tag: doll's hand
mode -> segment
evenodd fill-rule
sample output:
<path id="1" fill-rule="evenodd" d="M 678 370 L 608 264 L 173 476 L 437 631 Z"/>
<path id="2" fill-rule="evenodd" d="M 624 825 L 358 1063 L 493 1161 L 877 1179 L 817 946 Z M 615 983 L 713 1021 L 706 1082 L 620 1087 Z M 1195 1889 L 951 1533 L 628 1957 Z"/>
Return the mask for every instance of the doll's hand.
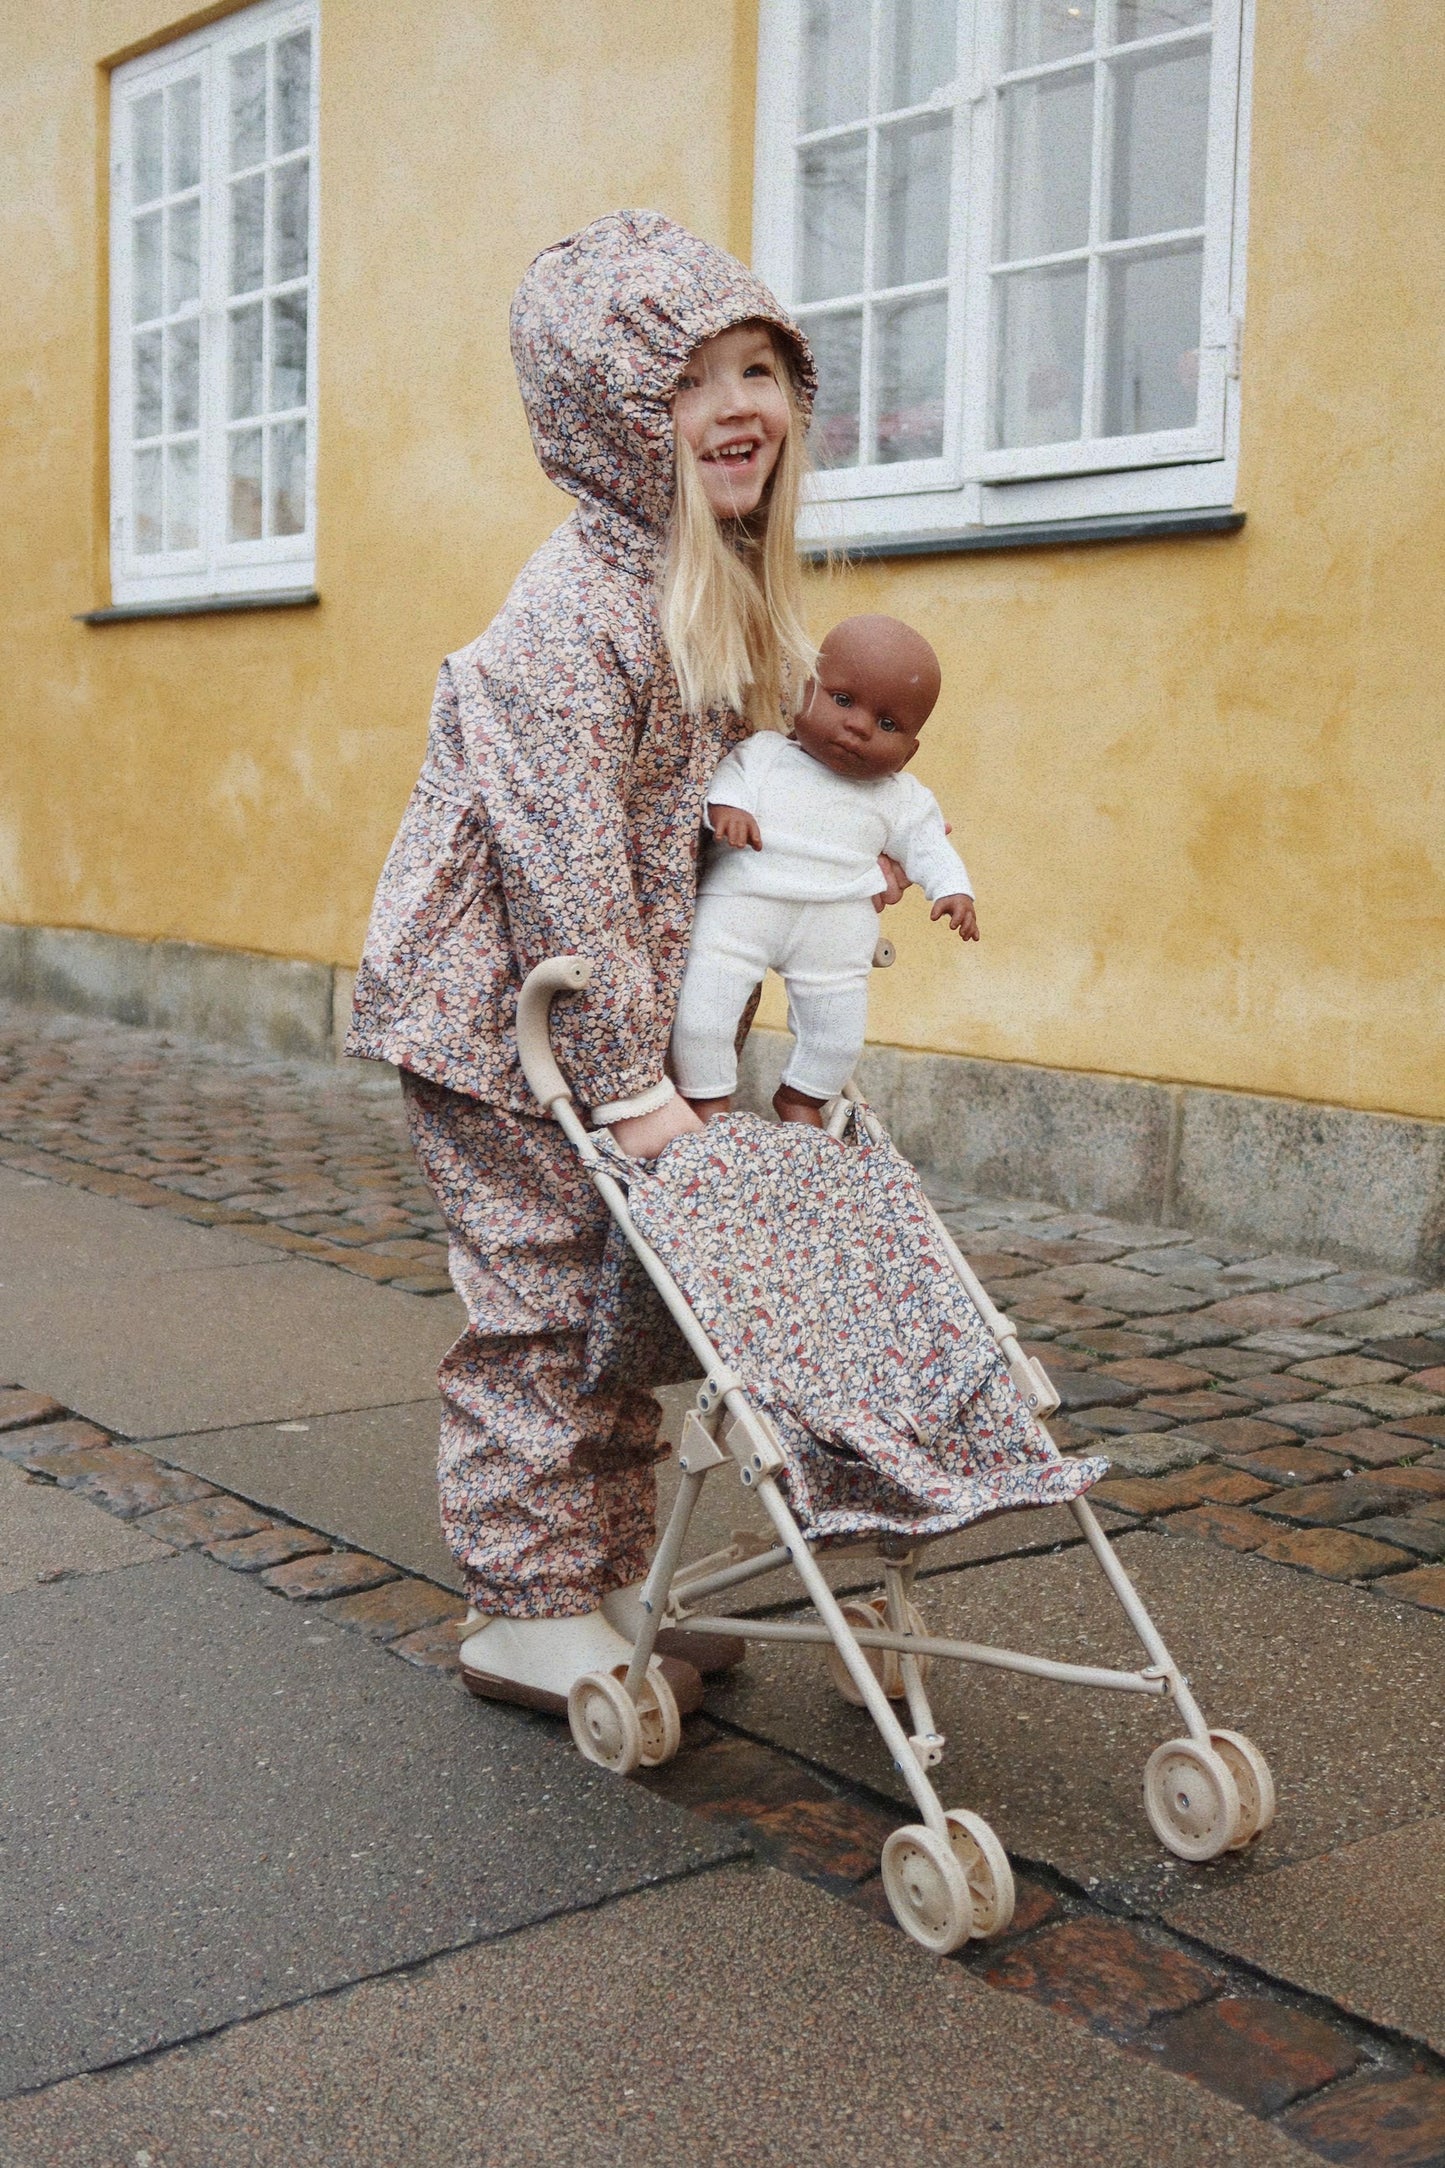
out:
<path id="1" fill-rule="evenodd" d="M 762 850 L 762 839 L 756 819 L 749 813 L 741 809 L 723 804 L 709 803 L 708 817 L 714 836 L 734 849 L 750 848 L 757 851 Z"/>
<path id="2" fill-rule="evenodd" d="M 702 1129 L 703 1123 L 682 1095 L 676 1095 L 656 1111 L 643 1115 L 619 1120 L 611 1124 L 611 1132 L 622 1149 L 630 1158 L 651 1159 L 677 1136 Z"/>
<path id="3" fill-rule="evenodd" d="M 880 914 L 885 908 L 897 903 L 911 884 L 903 867 L 886 853 L 879 856 L 878 865 L 885 884 L 884 889 L 873 897 L 874 910 Z"/>
<path id="4" fill-rule="evenodd" d="M 974 900 L 971 896 L 962 893 L 941 898 L 934 904 L 930 916 L 935 921 L 942 917 L 947 917 L 953 930 L 965 941 L 978 941 L 980 937 Z"/>

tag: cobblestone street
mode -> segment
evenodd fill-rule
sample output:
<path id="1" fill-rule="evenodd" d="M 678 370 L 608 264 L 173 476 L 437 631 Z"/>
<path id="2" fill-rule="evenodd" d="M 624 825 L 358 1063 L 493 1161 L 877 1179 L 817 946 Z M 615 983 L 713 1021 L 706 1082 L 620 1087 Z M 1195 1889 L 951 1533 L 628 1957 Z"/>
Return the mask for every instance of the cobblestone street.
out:
<path id="1" fill-rule="evenodd" d="M 1021 2024 L 1048 2023 L 1051 2056 L 1102 2055 L 1076 2082 L 1125 2117 L 1098 2157 L 1168 2160 L 1320 2158 L 1398 2168 L 1445 2162 L 1445 2010 L 1438 1983 L 1445 1790 L 1438 1688 L 1445 1615 L 1445 1291 L 1389 1274 L 936 1186 L 935 1201 L 996 1299 L 1027 1333 L 1064 1399 L 1051 1427 L 1064 1450 L 1106 1451 L 1113 1470 L 1094 1495 L 1108 1529 L 1213 1699 L 1266 1745 L 1282 1787 L 1280 1825 L 1247 1854 L 1201 1870 L 1161 1861 L 1137 1809 L 1140 1728 L 1021 1693 L 986 1674 L 953 1709 L 962 1789 L 996 1824 L 1013 1857 L 1020 1898 L 1010 1933 L 927 1975 L 967 1984 L 962 2034 L 1025 2057 Z M 553 1724 L 464 1702 L 453 1680 L 463 1607 L 442 1557 L 409 1532 L 395 1475 L 425 1492 L 434 1410 L 421 1391 L 426 1359 L 373 1350 L 378 1382 L 366 1395 L 226 1402 L 201 1421 L 126 1415 L 128 1391 L 63 1338 L 0 1372 L 0 1491 L 22 1529 L 41 1507 L 91 1516 L 0 1562 L 5 1601 L 33 1604 L 194 1570 L 191 1598 L 253 1633 L 308 1633 L 343 1677 L 352 1648 L 433 1689 L 495 1762 L 506 1739 L 520 1775 L 491 1808 L 486 1848 L 586 1776 Z M 872 1967 L 878 1923 L 890 1924 L 877 1858 L 902 1796 L 849 1711 L 833 1708 L 817 1664 L 766 1649 L 709 1694 L 677 1760 L 633 1786 L 602 1780 L 627 1825 L 585 1844 L 607 1886 L 575 1881 L 574 1846 L 555 1840 L 565 1894 L 520 1914 L 490 1895 L 469 1928 L 443 1920 L 392 1946 L 308 1970 L 305 1904 L 244 1938 L 280 1937 L 300 1988 L 216 1989 L 201 2022 L 159 2003 L 137 2031 L 122 2016 L 18 2053 L 0 2108 L 0 2161 L 88 2160 L 96 2097 L 75 2074 L 100 2067 L 117 2161 L 352 2157 L 247 2152 L 251 2057 L 282 2059 L 274 2095 L 297 2132 L 311 2110 L 285 2077 L 287 2001 L 344 1987 L 335 2034 L 311 2038 L 308 2068 L 324 2067 L 396 1962 L 427 1962 L 416 1992 L 442 1997 L 496 1935 L 527 1964 L 545 1917 L 593 1906 L 623 1934 L 640 1887 L 684 1873 L 721 1903 L 760 1873 L 797 1893 L 775 1901 L 830 1962 Z M 227 1241 L 226 1287 L 280 1270 L 267 1328 L 280 1342 L 313 1328 L 283 1297 L 319 1265 L 436 1348 L 448 1335 L 444 1237 L 411 1161 L 395 1084 L 385 1074 L 255 1061 L 111 1025 L 0 1011 L 0 1171 L 14 1226 L 40 1228 L 69 1192 L 104 1240 Z M 982 1636 L 1092 1634 L 1100 1624 L 1076 1530 L 1057 1513 L 1016 1513 L 930 1552 L 918 1590 L 929 1614 L 972 1620 Z M 949 2150 L 947 2110 L 922 2078 L 893 2157 L 1047 2162 L 1018 2121 L 1002 2151 Z M 360 1836 L 353 1862 L 388 1848 L 393 1879 L 440 1872 L 415 1814 L 419 1866 L 405 1865 L 406 1840 Z M 6 1300 L 23 1291 L 30 1252 L 21 1232 L 6 1242 Z M 851 2159 L 837 2137 L 756 2159 Z M 149 1610 L 133 1614 L 124 1665 L 145 1665 Z M 866 1560 L 831 1564 L 837 1588 L 872 1587 Z M 196 2148 L 196 2115 L 219 2116 L 232 2137 Z M 59 1993 L 63 1953 L 28 1993 Z M 541 1871 L 534 1860 L 501 1878 L 518 1889 Z M 190 2088 L 209 2069 L 214 2090 L 198 2110 Z M 178 1248 L 154 1291 L 185 1277 Z M 310 1746 L 288 1742 L 303 1786 Z M 766 1583 L 759 1609 L 792 1601 Z M 540 2139 L 513 2158 L 554 2158 Z"/>

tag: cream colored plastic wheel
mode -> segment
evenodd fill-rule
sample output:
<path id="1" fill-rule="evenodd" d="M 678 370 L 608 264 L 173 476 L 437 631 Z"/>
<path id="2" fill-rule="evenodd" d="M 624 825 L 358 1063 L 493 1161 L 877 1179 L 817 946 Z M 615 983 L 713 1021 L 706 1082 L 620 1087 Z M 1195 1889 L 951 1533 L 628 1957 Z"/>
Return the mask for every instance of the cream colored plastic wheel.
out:
<path id="1" fill-rule="evenodd" d="M 828 1670 L 833 1685 L 844 1700 L 854 1706 L 865 1706 L 863 1697 L 848 1671 L 836 1646 L 830 1643 L 827 1653 Z M 873 1605 L 860 1599 L 850 1599 L 839 1603 L 844 1620 L 855 1629 L 873 1631 L 879 1628 L 880 1618 Z M 862 1652 L 874 1676 L 887 1692 L 885 1652 L 865 1647 Z"/>
<path id="2" fill-rule="evenodd" d="M 968 1940 L 974 1925 L 974 1903 L 965 1869 L 953 1846 L 920 1825 L 909 1825 L 893 1831 L 883 1846 L 881 1864 L 885 1890 L 897 1921 L 914 1940 L 936 1954 L 948 1954 Z"/>
<path id="3" fill-rule="evenodd" d="M 905 1697 L 900 1660 L 894 1652 L 865 1648 L 862 1652 L 888 1698 L 899 1701 Z M 843 1614 L 851 1627 L 872 1631 L 887 1627 L 887 1599 L 881 1596 L 870 1600 L 850 1599 L 839 1604 Z M 862 1697 L 835 1647 L 829 1647 L 828 1668 L 833 1684 L 843 1699 L 855 1706 L 863 1706 Z M 919 1635 L 926 1633 L 926 1624 L 916 1606 L 910 1601 L 905 1603 L 905 1614 L 908 1630 Z M 931 1663 L 929 1656 L 917 1658 L 921 1679 L 926 1679 Z"/>
<path id="4" fill-rule="evenodd" d="M 1240 1793 L 1228 1765 L 1216 1750 L 1183 1738 L 1164 1743 L 1149 1757 L 1144 1774 L 1145 1807 L 1150 1823 L 1162 1843 L 1178 1857 L 1196 1863 L 1217 1857 L 1231 1846 L 1241 1822 Z"/>
<path id="5" fill-rule="evenodd" d="M 605 1673 L 588 1673 L 577 1678 L 568 1695 L 568 1719 L 574 1743 L 587 1761 L 623 1776 L 632 1774 L 643 1762 L 644 1738 L 642 1719 L 620 1679 Z"/>
<path id="6" fill-rule="evenodd" d="M 971 1935 L 981 1940 L 1003 1933 L 1012 1920 L 1015 1903 L 1015 1886 L 1009 1861 L 995 1832 L 983 1818 L 965 1810 L 949 1810 L 946 1815 L 955 1854 L 964 1871 L 972 1903 Z"/>
<path id="7" fill-rule="evenodd" d="M 641 1766 L 649 1768 L 657 1767 L 671 1760 L 678 1752 L 681 1741 L 681 1717 L 674 1694 L 658 1662 L 654 1659 L 644 1680 L 637 1710 L 642 1735 Z"/>
<path id="8" fill-rule="evenodd" d="M 1276 1796 L 1272 1775 L 1263 1754 L 1245 1735 L 1229 1730 L 1216 1730 L 1210 1732 L 1210 1741 L 1234 1778 L 1240 1800 L 1241 1818 L 1229 1848 L 1242 1849 L 1272 1824 L 1276 1809 Z"/>

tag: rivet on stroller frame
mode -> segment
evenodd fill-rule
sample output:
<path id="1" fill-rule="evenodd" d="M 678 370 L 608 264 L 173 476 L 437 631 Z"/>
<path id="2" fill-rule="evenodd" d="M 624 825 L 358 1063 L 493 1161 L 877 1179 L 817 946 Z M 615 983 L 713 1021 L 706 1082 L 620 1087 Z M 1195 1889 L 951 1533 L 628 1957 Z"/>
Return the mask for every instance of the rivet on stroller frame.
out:
<path id="1" fill-rule="evenodd" d="M 750 1394 L 748 1379 L 723 1360 L 674 1275 L 638 1227 L 614 1162 L 581 1121 L 552 1053 L 548 1026 L 553 996 L 586 988 L 592 968 L 584 958 L 555 958 L 532 970 L 520 994 L 516 1037 L 531 1092 L 563 1130 L 705 1375 L 675 1439 L 681 1484 L 642 1592 L 644 1623 L 628 1666 L 579 1678 L 569 1697 L 569 1721 L 577 1748 L 589 1761 L 624 1775 L 671 1760 L 682 1740 L 679 1711 L 653 1650 L 663 1625 L 685 1626 L 690 1633 L 822 1645 L 833 1684 L 846 1700 L 867 1709 L 913 1797 L 920 1820 L 892 1832 L 883 1846 L 881 1874 L 898 1923 L 920 1944 L 941 1954 L 1007 1929 L 1014 1909 L 1013 1881 L 1006 1853 L 988 1822 L 964 1809 L 944 1810 L 930 1777 L 945 1751 L 927 1694 L 928 1671 L 936 1660 L 974 1663 L 1073 1685 L 1172 1699 L 1185 1733 L 1155 1748 L 1144 1770 L 1144 1809 L 1160 1842 L 1182 1860 L 1202 1862 L 1247 1845 L 1270 1824 L 1276 1807 L 1272 1777 L 1260 1750 L 1236 1731 L 1211 1728 L 1083 1495 L 1067 1501 L 1090 1551 L 1128 1618 L 1148 1661 L 1137 1670 L 1099 1668 L 930 1635 L 913 1597 L 918 1541 L 884 1534 L 878 1541 L 884 1591 L 870 1602 L 836 1599 L 779 1481 L 790 1465 L 778 1428 Z M 679 1566 L 693 1511 L 710 1473 L 730 1464 L 771 1520 L 777 1542 L 736 1541 L 730 1551 Z M 1013 1387 L 1033 1424 L 1060 1405 L 1045 1371 L 1023 1349 L 926 1200 L 932 1243 L 950 1265 L 1001 1354 Z M 796 1572 L 817 1621 L 709 1614 L 707 1602 L 784 1566 Z M 828 1111 L 826 1126 L 836 1139 L 849 1127 L 875 1145 L 887 1142 L 882 1126 L 850 1086 Z"/>

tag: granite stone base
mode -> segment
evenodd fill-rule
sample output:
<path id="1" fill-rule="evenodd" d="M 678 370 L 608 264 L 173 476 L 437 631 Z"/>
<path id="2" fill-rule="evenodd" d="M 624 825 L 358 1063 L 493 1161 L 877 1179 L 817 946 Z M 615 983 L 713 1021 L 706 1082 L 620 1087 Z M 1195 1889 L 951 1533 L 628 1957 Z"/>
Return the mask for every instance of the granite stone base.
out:
<path id="1" fill-rule="evenodd" d="M 349 1013 L 353 973 L 340 967 L 177 941 L 144 941 L 102 932 L 0 924 L 0 998 L 177 1033 L 255 1052 L 314 1059 L 339 1055 Z"/>

